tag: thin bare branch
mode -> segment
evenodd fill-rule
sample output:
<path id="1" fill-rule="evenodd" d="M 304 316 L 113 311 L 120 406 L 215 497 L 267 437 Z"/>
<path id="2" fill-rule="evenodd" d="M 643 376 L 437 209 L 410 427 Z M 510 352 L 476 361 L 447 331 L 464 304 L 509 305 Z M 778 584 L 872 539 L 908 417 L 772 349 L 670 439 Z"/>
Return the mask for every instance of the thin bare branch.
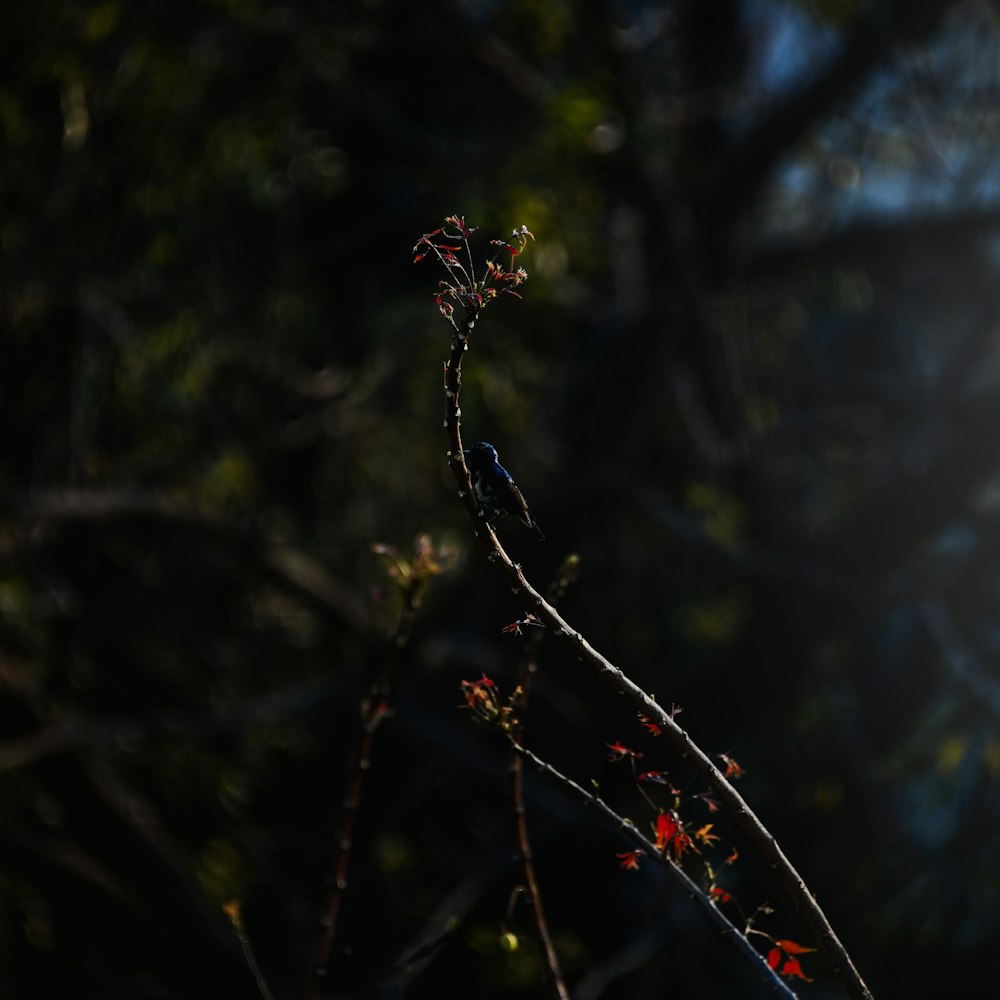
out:
<path id="1" fill-rule="evenodd" d="M 857 1000 L 872 1000 L 871 993 L 807 885 L 768 830 L 717 766 L 665 709 L 586 640 L 529 582 L 519 564 L 514 563 L 500 544 L 492 528 L 477 505 L 462 448 L 460 395 L 462 362 L 479 313 L 477 306 L 466 302 L 464 315 L 455 323 L 450 357 L 445 366 L 445 425 L 450 449 L 448 459 L 462 500 L 475 526 L 475 535 L 491 561 L 505 577 L 514 593 L 526 600 L 534 614 L 553 632 L 564 637 L 581 661 L 588 664 L 621 693 L 630 698 L 637 709 L 656 721 L 675 751 L 703 777 L 735 817 L 772 868 L 811 929 L 848 993 Z"/>
<path id="2" fill-rule="evenodd" d="M 315 953 L 307 997 L 311 1000 L 320 1000 L 327 980 L 328 966 L 342 901 L 348 884 L 348 872 L 355 827 L 360 808 L 365 779 L 370 769 L 376 730 L 389 714 L 393 680 L 400 652 L 408 644 L 427 578 L 419 572 L 412 572 L 402 589 L 403 605 L 367 697 L 361 704 L 361 725 L 343 803 L 343 810 L 337 835 L 333 869 L 324 914 L 320 922 L 321 930 Z"/>
<path id="3" fill-rule="evenodd" d="M 511 738 L 512 748 L 540 770 L 570 789 L 588 805 L 594 807 L 615 825 L 647 855 L 666 869 L 693 901 L 697 902 L 724 934 L 758 970 L 762 976 L 782 995 L 793 1000 L 797 996 L 774 970 L 770 968 L 762 956 L 710 898 L 665 851 L 658 850 L 654 843 L 642 834 L 630 820 L 620 815 L 606 802 Z"/>
<path id="4" fill-rule="evenodd" d="M 514 752 L 511 762 L 511 790 L 515 821 L 515 833 L 526 887 L 531 900 L 533 915 L 552 978 L 554 993 L 562 1000 L 569 1000 L 570 995 L 563 976 L 557 951 L 549 929 L 536 870 L 530 836 L 528 832 L 523 782 L 523 755 Z M 530 634 L 522 658 L 517 689 L 516 703 L 518 718 L 511 730 L 512 741 L 516 744 L 523 740 L 524 718 L 533 679 L 538 667 L 537 653 L 546 632 L 539 629 Z M 558 600 L 576 577 L 579 561 L 577 557 L 571 556 L 565 560 L 550 584 L 547 593 L 550 600 Z"/>

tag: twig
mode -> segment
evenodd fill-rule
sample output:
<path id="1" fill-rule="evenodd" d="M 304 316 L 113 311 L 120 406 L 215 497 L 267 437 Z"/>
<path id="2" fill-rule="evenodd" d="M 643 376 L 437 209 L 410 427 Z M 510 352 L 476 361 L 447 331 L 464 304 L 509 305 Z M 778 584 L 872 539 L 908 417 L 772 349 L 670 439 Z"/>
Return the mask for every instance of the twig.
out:
<path id="1" fill-rule="evenodd" d="M 327 977 L 329 958 L 341 905 L 348 882 L 348 868 L 356 822 L 366 775 L 369 771 L 375 734 L 381 722 L 390 714 L 389 701 L 398 653 L 408 642 L 426 578 L 414 573 L 403 589 L 404 604 L 388 644 L 378 674 L 361 706 L 361 728 L 343 803 L 343 812 L 336 842 L 334 867 L 324 914 L 320 922 L 321 931 L 315 954 L 307 996 L 309 1000 L 320 1000 Z"/>
<path id="2" fill-rule="evenodd" d="M 240 903 L 236 901 L 229 901 L 223 908 L 230 921 L 242 949 L 244 957 L 254 979 L 263 1000 L 272 1000 L 274 999 L 259 967 L 250 941 L 243 924 Z"/>
<path id="3" fill-rule="evenodd" d="M 552 978 L 553 988 L 560 1000 L 569 1000 L 570 996 L 562 972 L 557 952 L 549 930 L 534 862 L 534 858 L 526 820 L 523 781 L 523 755 L 514 752 L 511 762 L 511 789 L 515 821 L 515 831 L 525 884 L 531 901 L 534 919 Z M 529 637 L 523 655 L 517 688 L 518 719 L 512 727 L 511 736 L 514 747 L 522 741 L 524 726 L 524 715 L 533 678 L 537 670 L 537 654 L 544 632 L 540 629 Z M 571 555 L 564 562 L 548 588 L 548 595 L 553 601 L 561 597 L 576 575 L 578 559 Z"/>

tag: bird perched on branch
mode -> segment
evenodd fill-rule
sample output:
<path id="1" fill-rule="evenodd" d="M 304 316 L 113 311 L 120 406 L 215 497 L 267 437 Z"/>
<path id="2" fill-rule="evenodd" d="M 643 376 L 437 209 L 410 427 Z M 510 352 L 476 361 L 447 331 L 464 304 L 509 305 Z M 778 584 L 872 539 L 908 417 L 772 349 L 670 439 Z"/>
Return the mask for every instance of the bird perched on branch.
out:
<path id="1" fill-rule="evenodd" d="M 497 452 L 493 445 L 480 441 L 463 451 L 471 475 L 475 493 L 487 517 L 487 524 L 505 514 L 513 514 L 540 540 L 544 540 L 544 536 L 527 505 L 526 501 L 509 473 L 499 464 Z"/>

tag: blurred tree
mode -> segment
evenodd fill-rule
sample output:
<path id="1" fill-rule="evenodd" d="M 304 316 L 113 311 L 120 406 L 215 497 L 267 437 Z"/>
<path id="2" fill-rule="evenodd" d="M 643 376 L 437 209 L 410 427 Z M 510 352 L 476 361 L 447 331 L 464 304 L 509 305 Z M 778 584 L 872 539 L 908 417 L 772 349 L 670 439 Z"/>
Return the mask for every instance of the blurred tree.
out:
<path id="1" fill-rule="evenodd" d="M 748 767 L 744 790 L 813 886 L 877 996 L 955 994 L 998 969 L 991 938 L 1000 916 L 1000 764 L 997 608 L 1000 493 L 992 430 L 1000 413 L 996 356 L 1000 22 L 994 5 L 975 0 L 461 2 L 182 0 L 173 4 L 36 0 L 1 14 L 0 136 L 0 405 L 6 445 L 0 458 L 0 995 L 9 996 L 191 997 L 257 994 L 220 906 L 235 897 L 275 997 L 304 993 L 365 686 L 399 610 L 370 545 L 407 547 L 420 530 L 458 545 L 467 531 L 445 470 L 440 373 L 449 339 L 431 300 L 437 278 L 407 259 L 415 237 L 458 210 L 490 237 L 525 223 L 536 235 L 523 302 L 504 301 L 477 328 L 462 399 L 466 432 L 496 443 L 531 500 L 547 543 L 500 531 L 539 583 L 575 548 L 584 568 L 565 613 L 663 703 L 678 702 L 701 744 L 734 754 Z M 331 966 L 331 996 L 547 995 L 536 951 L 503 952 L 500 932 L 513 882 L 501 747 L 454 711 L 463 676 L 513 677 L 518 645 L 499 630 L 524 611 L 476 556 L 432 588 L 398 668 L 394 712 L 374 749 Z M 528 787 L 546 909 L 574 996 L 750 996 L 757 987 L 668 884 L 617 868 L 615 834 L 542 783 Z M 546 645 L 525 740 L 577 778 L 605 777 L 605 744 L 637 724 L 555 642 Z M 751 907 L 775 891 L 748 864 L 737 889 Z"/>

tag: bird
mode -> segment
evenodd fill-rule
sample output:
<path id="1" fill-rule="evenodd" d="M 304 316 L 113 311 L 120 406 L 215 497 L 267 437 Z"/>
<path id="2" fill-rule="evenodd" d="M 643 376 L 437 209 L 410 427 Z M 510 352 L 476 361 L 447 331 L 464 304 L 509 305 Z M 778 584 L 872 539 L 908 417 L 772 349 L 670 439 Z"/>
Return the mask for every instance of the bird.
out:
<path id="1" fill-rule="evenodd" d="M 475 494 L 486 515 L 488 524 L 504 514 L 512 514 L 526 526 L 537 539 L 544 540 L 544 536 L 514 480 L 504 467 L 500 465 L 496 448 L 487 442 L 477 441 L 469 448 L 463 450 L 472 479 Z"/>

